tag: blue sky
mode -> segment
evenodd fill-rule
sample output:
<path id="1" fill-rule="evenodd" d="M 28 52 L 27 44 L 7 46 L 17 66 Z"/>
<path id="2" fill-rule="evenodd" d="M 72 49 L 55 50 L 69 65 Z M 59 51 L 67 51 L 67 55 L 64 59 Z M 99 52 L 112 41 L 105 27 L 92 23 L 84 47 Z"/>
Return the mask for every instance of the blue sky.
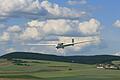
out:
<path id="1" fill-rule="evenodd" d="M 67 55 L 92 55 L 111 54 L 120 55 L 120 36 L 119 38 L 120 30 L 120 11 L 119 9 L 120 5 L 120 1 L 115 2 L 114 0 L 20 0 L 22 1 L 18 0 L 19 1 L 13 0 L 13 3 L 9 0 L 3 0 L 5 1 L 0 0 L 1 1 L 0 6 L 0 36 L 0 51 L 1 55 L 11 52 L 18 51 L 27 51 L 43 53 L 61 55 L 61 51 L 57 51 L 55 47 L 37 46 L 27 46 L 22 44 L 35 43 L 50 43 L 52 42 L 41 41 L 45 39 L 43 38 L 48 38 L 52 39 L 51 36 L 53 36 L 66 41 L 66 38 L 70 43 L 71 38 L 74 37 L 76 38 L 76 42 L 77 41 L 81 40 L 81 37 L 83 37 L 82 40 L 88 40 L 93 37 L 102 38 L 101 42 L 83 44 L 83 45 L 67 48 L 63 51 L 62 52 L 66 54 Z M 75 36 L 76 36 L 77 34 L 77 39 Z M 69 38 L 68 36 L 65 35 L 69 35 Z"/>

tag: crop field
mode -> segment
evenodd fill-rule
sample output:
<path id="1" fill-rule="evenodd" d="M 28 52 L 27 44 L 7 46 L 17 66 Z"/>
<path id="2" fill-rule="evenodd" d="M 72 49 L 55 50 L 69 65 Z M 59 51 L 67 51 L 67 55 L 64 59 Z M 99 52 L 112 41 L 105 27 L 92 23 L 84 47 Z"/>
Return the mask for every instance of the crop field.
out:
<path id="1" fill-rule="evenodd" d="M 59 62 L 51 61 L 35 60 L 30 60 L 22 59 L 12 60 L 0 59 L 0 80 L 120 80 L 120 70 L 112 70 L 98 69 L 97 70 L 96 65 L 81 64 L 73 63 Z M 119 62 L 116 63 L 119 64 Z"/>

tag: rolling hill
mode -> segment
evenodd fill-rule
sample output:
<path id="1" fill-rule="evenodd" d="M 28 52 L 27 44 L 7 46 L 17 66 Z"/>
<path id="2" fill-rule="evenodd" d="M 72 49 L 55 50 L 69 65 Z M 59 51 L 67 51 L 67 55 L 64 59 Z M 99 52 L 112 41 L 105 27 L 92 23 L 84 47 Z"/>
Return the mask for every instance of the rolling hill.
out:
<path id="1" fill-rule="evenodd" d="M 14 59 L 12 58 L 19 59 L 27 59 L 42 60 L 56 61 L 63 62 L 71 62 L 78 63 L 87 64 L 91 64 L 106 63 L 112 63 L 110 62 L 120 60 L 120 57 L 119 56 L 107 55 L 102 55 L 88 56 L 60 56 L 54 55 L 42 54 L 38 53 L 24 52 L 15 52 L 7 54 L 6 54 L 0 57 L 1 58 Z"/>
<path id="2" fill-rule="evenodd" d="M 120 75 L 119 77 L 120 71 L 120 70 L 108 69 L 100 69 L 96 68 L 96 64 L 101 63 L 111 63 L 119 65 L 120 63 L 120 58 L 119 56 L 105 55 L 87 56 L 60 56 L 44 54 L 37 53 L 23 52 L 16 52 L 12 53 L 6 54 L 0 57 L 0 80 L 120 80 Z"/>

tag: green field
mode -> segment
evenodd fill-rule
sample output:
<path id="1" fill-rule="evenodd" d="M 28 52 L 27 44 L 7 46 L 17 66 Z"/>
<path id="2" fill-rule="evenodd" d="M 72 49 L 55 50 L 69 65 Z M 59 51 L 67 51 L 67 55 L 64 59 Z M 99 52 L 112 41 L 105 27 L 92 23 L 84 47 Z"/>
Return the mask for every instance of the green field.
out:
<path id="1" fill-rule="evenodd" d="M 110 70 L 100 69 L 96 69 L 96 65 L 79 64 L 75 63 L 58 62 L 52 61 L 33 60 L 22 60 L 24 59 L 20 60 L 11 61 L 4 59 L 0 59 L 0 80 L 120 80 L 120 70 Z M 118 64 L 120 63 L 120 62 L 114 62 Z"/>

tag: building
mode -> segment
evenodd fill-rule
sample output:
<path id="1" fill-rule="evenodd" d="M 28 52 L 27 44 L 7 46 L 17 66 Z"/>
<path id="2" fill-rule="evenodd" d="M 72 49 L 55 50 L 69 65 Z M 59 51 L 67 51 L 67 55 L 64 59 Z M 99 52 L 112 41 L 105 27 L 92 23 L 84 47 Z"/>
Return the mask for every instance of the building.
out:
<path id="1" fill-rule="evenodd" d="M 96 68 L 101 69 L 110 69 L 119 70 L 120 68 L 120 67 L 114 64 L 97 64 Z"/>

